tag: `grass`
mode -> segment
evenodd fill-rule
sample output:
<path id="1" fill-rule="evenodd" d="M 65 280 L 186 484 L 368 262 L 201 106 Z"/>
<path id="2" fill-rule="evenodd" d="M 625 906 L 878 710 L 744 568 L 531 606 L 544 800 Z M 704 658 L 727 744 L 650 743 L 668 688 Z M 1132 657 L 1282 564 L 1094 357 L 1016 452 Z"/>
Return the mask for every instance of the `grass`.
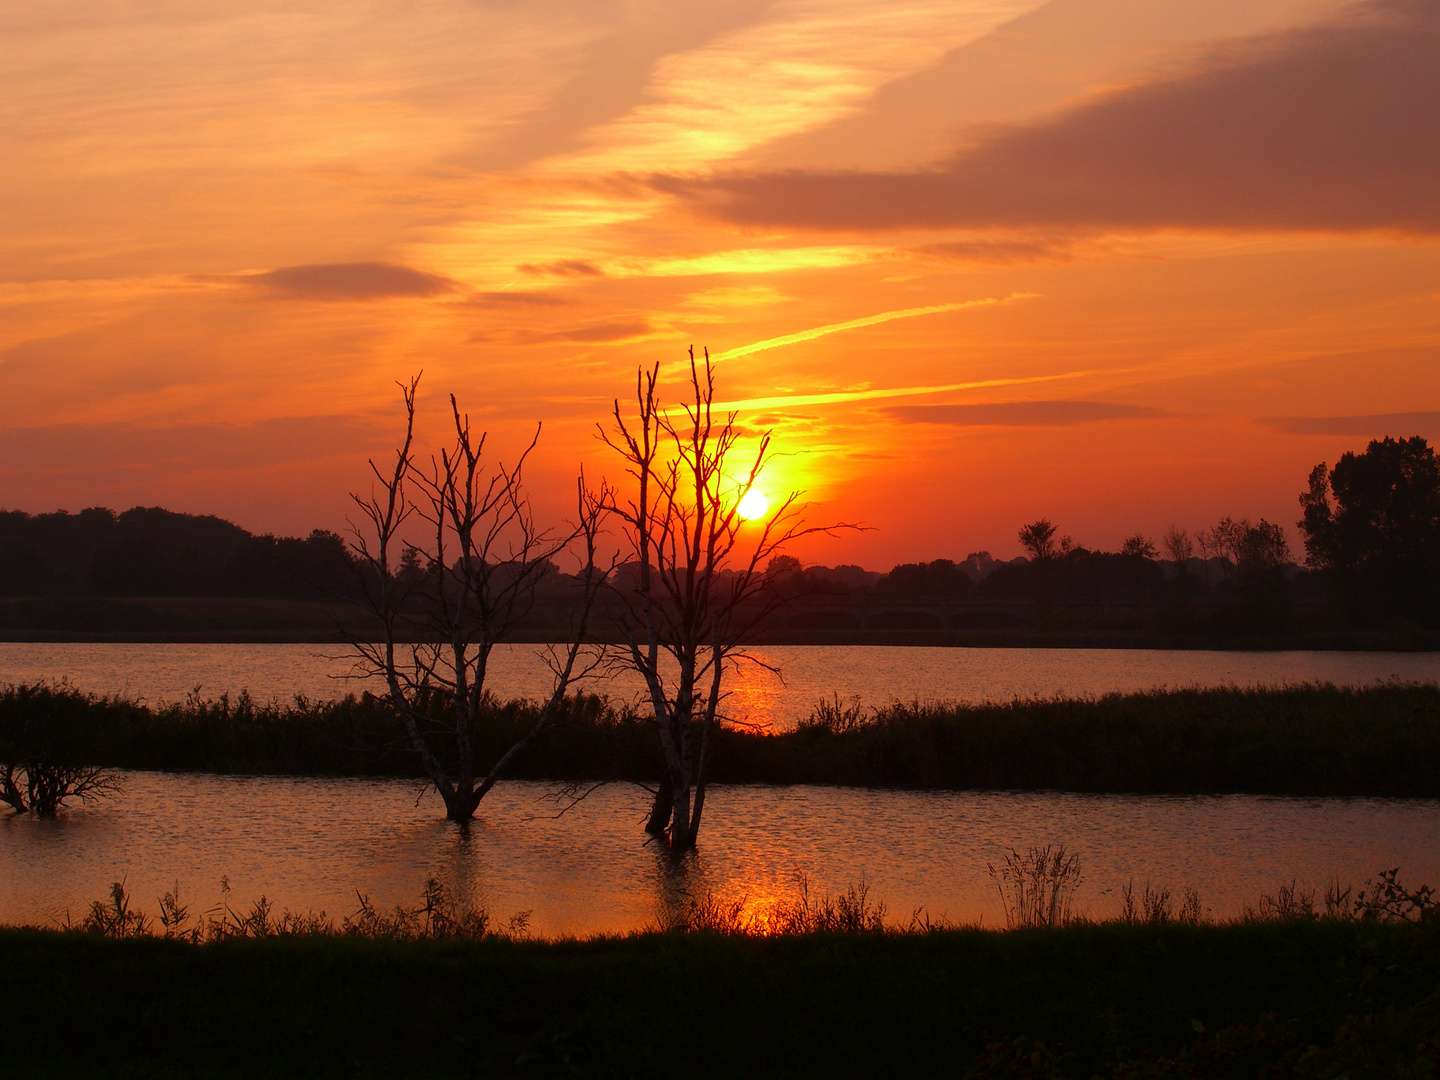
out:
<path id="1" fill-rule="evenodd" d="M 759 910 L 701 895 L 674 926 L 615 938 L 533 940 L 515 919 L 503 926 L 427 881 L 418 907 L 378 913 L 366 900 L 344 920 L 274 912 L 263 897 L 245 914 L 225 907 L 193 920 L 174 892 L 162 898 L 158 919 L 136 909 L 121 883 L 65 931 L 0 928 L 0 966 L 11 992 L 0 1015 L 0 1043 L 15 1074 L 58 1073 L 73 1076 L 660 1076 L 760 1076 L 1154 1077 L 1167 1076 L 1433 1076 L 1440 1028 L 1440 909 L 1430 888 L 1407 889 L 1392 870 L 1356 893 L 1333 891 L 1322 915 L 1304 891 L 1283 888 L 1236 921 L 1218 924 L 1173 913 L 1166 890 L 1145 889 L 1143 904 L 1112 923 L 1068 919 L 1001 932 L 933 924 L 917 917 L 897 927 L 861 884 L 832 899 L 801 886 L 795 896 Z M 1065 853 L 1036 848 L 1012 855 L 1031 889 L 1063 888 L 1079 870 Z"/>
<path id="2" fill-rule="evenodd" d="M 1433 1076 L 1440 951 L 1433 923 L 1291 917 L 1210 926 L 1175 921 L 1088 923 L 1004 932 L 949 928 L 886 932 L 869 925 L 762 934 L 705 929 L 586 940 L 533 941 L 513 936 L 393 936 L 315 932 L 230 935 L 202 945 L 160 938 L 0 929 L 0 967 L 13 991 L 0 1015 L 0 1041 L 15 1075 L 46 1072 L 77 1076 L 696 1076 L 1102 1077 L 1290 1075 L 1365 1076 Z"/>
<path id="3" fill-rule="evenodd" d="M 1250 793 L 1307 796 L 1440 797 L 1440 687 L 1397 684 L 1355 689 L 1316 685 L 1269 689 L 1164 690 L 1087 699 L 1042 699 L 990 705 L 896 703 L 876 710 L 823 702 L 798 730 L 779 734 L 729 728 L 717 739 L 712 776 L 714 782 L 835 785 L 876 787 L 1152 793 Z M 414 776 L 418 771 L 397 725 L 384 704 L 368 699 L 262 705 L 243 696 L 157 707 L 87 695 L 67 686 L 13 686 L 0 691 L 0 757 L 7 742 L 41 733 L 59 755 L 88 766 L 304 775 Z M 661 772 L 656 740 L 645 718 L 592 696 L 570 700 L 566 722 L 516 760 L 511 776 L 565 781 L 652 780 Z M 479 738 L 480 758 L 496 757 L 534 721 L 532 703 L 492 703 Z"/>

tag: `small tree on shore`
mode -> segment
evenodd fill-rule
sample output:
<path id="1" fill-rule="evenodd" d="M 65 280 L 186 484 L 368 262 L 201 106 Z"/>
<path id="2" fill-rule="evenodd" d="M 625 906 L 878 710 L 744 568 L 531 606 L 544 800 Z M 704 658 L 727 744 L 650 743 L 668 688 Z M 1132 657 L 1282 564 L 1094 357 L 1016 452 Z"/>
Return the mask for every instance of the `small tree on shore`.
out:
<path id="1" fill-rule="evenodd" d="M 783 599 L 763 569 L 786 545 L 802 536 L 843 527 L 806 527 L 798 492 L 791 492 L 754 521 L 741 516 L 741 504 L 755 488 L 770 455 L 771 433 L 762 433 L 753 451 L 743 450 L 735 413 L 714 415 L 714 375 L 708 353 L 698 362 L 691 348 L 688 399 L 674 413 L 663 408 L 657 386 L 659 367 L 637 373 L 635 412 L 629 416 L 616 399 L 611 426 L 600 426 L 600 439 L 621 458 L 630 481 L 612 500 L 612 512 L 622 524 L 630 578 L 614 590 L 624 635 L 623 662 L 643 677 L 666 766 L 646 830 L 664 836 L 674 853 L 694 848 L 702 819 L 726 672 L 740 657 L 742 641 Z"/>
<path id="2" fill-rule="evenodd" d="M 562 531 L 537 526 L 522 484 L 522 471 L 534 438 L 513 466 L 487 465 L 483 458 L 485 435 L 475 436 L 452 394 L 453 441 L 425 466 L 416 460 L 414 445 L 417 376 L 402 387 L 405 433 L 392 465 L 383 469 L 371 460 L 375 482 L 369 495 L 352 495 L 362 519 L 353 529 L 352 547 L 360 567 L 364 602 L 379 626 L 379 641 L 352 639 L 360 674 L 383 679 L 386 699 L 402 722 L 410 745 L 453 820 L 468 821 L 515 756 L 563 718 L 566 693 L 595 666 L 583 651 L 589 618 L 605 576 L 596 563 L 596 546 L 606 495 L 577 480 L 577 523 Z M 570 598 L 573 604 L 568 640 L 546 651 L 553 686 L 529 730 L 490 763 L 481 761 L 476 745 L 490 704 L 485 686 L 493 647 L 510 638 L 533 609 L 541 582 L 556 569 L 552 560 L 574 549 L 581 565 Z M 401 535 L 412 517 L 421 520 L 429 545 L 409 543 Z"/>
<path id="3" fill-rule="evenodd" d="M 1040 519 L 1035 522 L 1021 527 L 1018 534 L 1018 540 L 1031 559 L 1030 572 L 1034 584 L 1037 615 L 1048 615 L 1051 605 L 1053 567 L 1057 560 L 1074 550 L 1074 542 L 1070 536 L 1057 537 L 1057 527 L 1047 519 Z"/>

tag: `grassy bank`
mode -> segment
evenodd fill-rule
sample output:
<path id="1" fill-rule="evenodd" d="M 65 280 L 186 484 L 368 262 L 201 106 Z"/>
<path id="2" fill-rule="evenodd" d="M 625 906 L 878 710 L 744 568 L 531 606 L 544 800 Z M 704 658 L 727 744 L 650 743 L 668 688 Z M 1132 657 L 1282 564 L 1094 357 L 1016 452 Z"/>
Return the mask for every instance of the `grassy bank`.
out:
<path id="1" fill-rule="evenodd" d="M 877 711 L 823 704 L 799 730 L 778 735 L 730 729 L 718 740 L 712 776 L 717 782 L 968 789 L 1051 789 L 1087 792 L 1190 793 L 1242 792 L 1310 796 L 1440 797 L 1440 687 L 1386 686 L 1360 689 L 1308 686 L 1274 690 L 1177 690 L 1078 700 L 1037 700 L 982 706 L 896 704 Z M 0 693 L 0 752 L 27 741 L 75 763 L 121 768 L 313 775 L 416 776 L 415 765 L 395 720 L 381 703 L 366 700 L 262 706 L 244 698 L 154 708 L 57 687 L 11 687 Z M 661 770 L 653 733 L 644 718 L 593 697 L 570 701 L 568 721 L 517 760 L 511 776 L 563 780 L 654 779 Z M 514 701 L 491 708 L 481 740 L 482 755 L 500 755 L 531 723 L 532 705 Z"/>
<path id="2" fill-rule="evenodd" d="M 1389 1077 L 1434 1075 L 1440 949 L 1428 928 L 1360 922 L 1293 920 L 1219 926 L 1103 924 L 1009 932 L 821 933 L 765 938 L 702 933 L 657 933 L 582 942 L 380 940 L 317 934 L 204 944 L 16 929 L 0 931 L 0 966 L 14 990 L 0 1014 L 0 1042 L 16 1075 L 125 1076 L 842 1076 L 1103 1077 L 1293 1075 Z"/>

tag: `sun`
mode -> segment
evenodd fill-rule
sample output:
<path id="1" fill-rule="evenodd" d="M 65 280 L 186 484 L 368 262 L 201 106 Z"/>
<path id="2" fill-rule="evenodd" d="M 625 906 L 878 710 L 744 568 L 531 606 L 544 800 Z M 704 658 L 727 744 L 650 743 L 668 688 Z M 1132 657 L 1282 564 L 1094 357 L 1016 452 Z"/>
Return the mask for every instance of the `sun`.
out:
<path id="1" fill-rule="evenodd" d="M 741 500 L 737 508 L 737 515 L 746 520 L 755 520 L 763 518 L 769 510 L 769 502 L 765 495 L 752 488 Z"/>

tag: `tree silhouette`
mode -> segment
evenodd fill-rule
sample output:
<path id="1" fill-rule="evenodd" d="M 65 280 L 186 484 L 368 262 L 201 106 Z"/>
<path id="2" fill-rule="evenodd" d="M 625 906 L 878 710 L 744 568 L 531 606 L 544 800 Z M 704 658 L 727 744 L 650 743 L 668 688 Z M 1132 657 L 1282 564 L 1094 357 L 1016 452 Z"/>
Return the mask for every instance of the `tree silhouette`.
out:
<path id="1" fill-rule="evenodd" d="M 762 433 L 753 451 L 743 450 L 735 413 L 714 415 L 714 375 L 708 354 L 698 363 L 690 349 L 689 393 L 678 411 L 668 411 L 661 403 L 657 386 L 659 367 L 637 373 L 635 413 L 628 416 L 616 399 L 611 424 L 600 428 L 600 438 L 623 461 L 629 482 L 615 496 L 611 509 L 621 524 L 634 578 L 616 592 L 624 638 L 622 661 L 644 679 L 666 768 L 646 830 L 665 837 L 673 853 L 694 848 L 701 823 L 727 669 L 744 655 L 739 643 L 784 600 L 763 569 L 787 544 L 802 536 L 841 527 L 806 527 L 797 491 L 775 501 L 762 521 L 746 521 L 737 510 L 742 499 L 754 488 L 770 456 L 770 432 Z"/>
<path id="2" fill-rule="evenodd" d="M 1031 558 L 1030 574 L 1033 582 L 1037 615 L 1042 617 L 1050 611 L 1053 583 L 1053 563 L 1063 555 L 1068 555 L 1074 548 L 1074 541 L 1067 535 L 1056 540 L 1057 528 L 1047 519 L 1040 519 L 1019 529 L 1019 542 Z"/>
<path id="3" fill-rule="evenodd" d="M 363 600 L 381 627 L 380 641 L 351 639 L 361 673 L 383 678 L 388 702 L 403 722 L 409 742 L 452 820 L 467 821 L 516 755 L 560 720 L 566 692 L 594 666 L 581 656 L 589 615 L 604 576 L 596 566 L 596 544 L 605 497 L 578 481 L 578 523 L 567 531 L 546 530 L 535 523 L 522 484 L 522 469 L 534 439 L 511 468 L 483 460 L 485 434 L 476 437 L 451 395 L 454 440 L 424 467 L 413 452 L 417 376 L 401 388 L 406 416 L 405 433 L 392 466 L 384 469 L 370 462 L 376 483 L 368 495 L 352 495 L 362 519 L 351 540 L 362 569 Z M 534 605 L 537 586 L 555 568 L 551 560 L 576 545 L 580 548 L 579 596 L 568 640 L 546 653 L 553 685 L 530 730 L 487 766 L 477 756 L 477 741 L 490 704 L 485 688 L 490 658 L 495 645 L 510 638 Z M 401 533 L 412 516 L 428 527 L 429 548 L 406 542 Z"/>
<path id="4" fill-rule="evenodd" d="M 1437 587 L 1440 583 L 1440 461 L 1426 440 L 1419 437 L 1373 440 L 1362 453 L 1346 452 L 1331 471 L 1322 461 L 1311 473 L 1307 490 L 1300 495 L 1303 516 L 1299 524 L 1305 538 L 1308 565 L 1325 573 L 1338 584 L 1352 618 L 1359 618 L 1368 605 L 1385 614 L 1402 614 L 1428 623 L 1436 620 Z"/>

